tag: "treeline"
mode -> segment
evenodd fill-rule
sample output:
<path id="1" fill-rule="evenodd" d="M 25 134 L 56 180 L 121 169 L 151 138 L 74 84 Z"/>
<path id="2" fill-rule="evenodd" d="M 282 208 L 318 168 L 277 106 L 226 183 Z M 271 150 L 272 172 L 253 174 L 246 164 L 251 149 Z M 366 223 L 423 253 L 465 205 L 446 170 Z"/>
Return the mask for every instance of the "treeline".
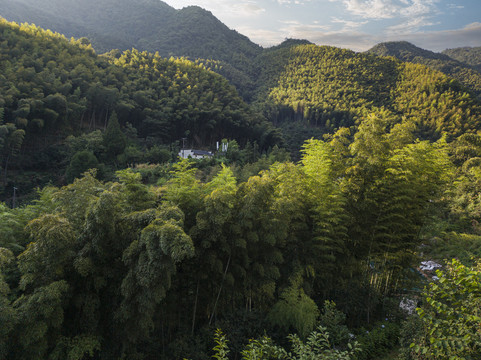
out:
<path id="1" fill-rule="evenodd" d="M 460 140 L 456 161 L 465 164 L 454 187 L 455 168 L 448 154 L 450 147 L 444 140 L 433 143 L 415 140 L 412 128 L 372 114 L 362 121 L 356 134 L 344 127 L 327 141 L 309 140 L 303 147 L 301 163 L 279 162 L 244 182 L 238 182 L 230 168 L 224 166 L 206 182 L 198 181 L 196 168 L 187 160 L 179 161 L 157 186 L 143 185 L 141 173 L 131 170 L 118 171 L 116 182 L 98 182 L 93 171 L 64 188 L 45 187 L 34 204 L 11 210 L 3 206 L 1 216 L 2 326 L 0 352 L 10 359 L 56 359 L 179 358 L 206 359 L 214 327 L 222 327 L 231 338 L 229 345 L 233 353 L 240 351 L 250 337 L 261 336 L 266 329 L 280 337 L 294 331 L 304 338 L 322 321 L 338 331 L 337 346 L 346 346 L 348 338 L 346 325 L 353 329 L 374 324 L 384 318 L 395 321 L 400 295 L 417 286 L 411 270 L 418 246 L 444 231 L 455 230 L 477 235 L 470 222 L 479 217 L 473 207 L 479 206 L 464 187 L 474 184 L 470 191 L 477 191 L 478 182 L 471 183 L 468 177 L 478 177 L 479 163 L 474 161 L 479 139 L 466 137 Z M 377 347 L 373 339 L 356 332 L 364 342 L 364 352 Z M 347 324 L 332 306 L 322 304 L 332 299 L 347 316 Z M 395 345 L 399 333 L 394 331 L 389 337 Z M 460 210 L 458 204 L 472 202 Z"/>

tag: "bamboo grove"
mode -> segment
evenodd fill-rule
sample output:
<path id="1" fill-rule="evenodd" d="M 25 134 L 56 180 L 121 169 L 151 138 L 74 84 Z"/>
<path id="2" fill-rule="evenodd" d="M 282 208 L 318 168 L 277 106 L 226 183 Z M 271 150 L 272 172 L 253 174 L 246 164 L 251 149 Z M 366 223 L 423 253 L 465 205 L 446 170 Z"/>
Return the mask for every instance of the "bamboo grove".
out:
<path id="1" fill-rule="evenodd" d="M 14 210 L 2 209 L 2 227 L 10 230 L 10 242 L 2 243 L 2 314 L 6 330 L 3 334 L 1 351 L 11 359 L 76 358 L 95 354 L 103 359 L 124 357 L 158 358 L 162 353 L 172 357 L 187 356 L 176 351 L 189 351 L 184 339 L 220 322 L 233 312 L 255 312 L 263 315 L 271 326 L 305 335 L 314 330 L 323 300 L 334 299 L 347 314 L 351 325 L 360 325 L 382 315 L 382 300 L 401 292 L 424 228 L 429 222 L 430 207 L 437 203 L 452 175 L 452 165 L 448 157 L 445 143 L 411 142 L 408 129 L 372 117 L 364 122 L 350 145 L 346 131 L 339 132 L 328 142 L 313 140 L 306 142 L 300 163 L 275 163 L 267 170 L 238 184 L 231 169 L 224 165 L 209 182 L 200 182 L 196 176 L 197 169 L 186 159 L 175 164 L 164 186 L 145 186 L 140 174 L 128 169 L 117 172 L 118 181 L 105 183 L 96 180 L 94 172 L 86 173 L 72 184 L 61 188 L 45 187 L 35 204 Z"/>
<path id="2" fill-rule="evenodd" d="M 255 59 L 240 59 L 239 68 L 248 68 L 244 74 L 217 60 L 168 59 L 135 49 L 96 55 L 88 39 L 75 40 L 32 25 L 19 25 L 0 20 L 0 165 L 3 196 L 13 205 L 0 204 L 0 359 L 160 359 L 253 358 L 268 350 L 272 359 L 294 359 L 316 355 L 310 350 L 333 343 L 328 359 L 341 358 L 362 360 L 372 358 L 382 342 L 387 346 L 401 346 L 405 359 L 476 359 L 481 342 L 479 338 L 480 259 L 481 170 L 480 103 L 471 90 L 451 78 L 420 65 L 291 40 L 271 49 L 253 49 Z M 439 276 L 441 285 L 422 283 L 415 268 L 423 251 L 439 259 L 456 257 Z M 229 150 L 208 160 L 192 161 L 175 157 L 182 138 L 202 148 L 212 148 L 217 140 L 229 144 Z M 418 316 L 404 321 L 398 305 L 404 295 L 419 299 Z M 15 204 L 17 185 L 29 189 L 38 186 L 37 193 Z M 236 77 L 238 89 L 210 69 Z M 360 344 L 348 348 L 351 330 Z M 189 19 L 194 22 L 197 9 L 189 9 Z M 298 354 L 290 356 L 283 346 Z"/>

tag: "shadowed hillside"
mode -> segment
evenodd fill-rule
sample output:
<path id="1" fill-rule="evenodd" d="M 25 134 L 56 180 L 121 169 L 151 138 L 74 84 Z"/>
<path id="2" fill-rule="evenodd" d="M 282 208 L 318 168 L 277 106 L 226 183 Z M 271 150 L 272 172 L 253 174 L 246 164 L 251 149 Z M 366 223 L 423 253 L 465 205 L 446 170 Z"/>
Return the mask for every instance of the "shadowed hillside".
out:
<path id="1" fill-rule="evenodd" d="M 445 49 L 442 53 L 449 56 L 454 59 L 469 65 L 473 67 L 476 71 L 481 71 L 481 47 L 459 47 L 461 48 Z"/>

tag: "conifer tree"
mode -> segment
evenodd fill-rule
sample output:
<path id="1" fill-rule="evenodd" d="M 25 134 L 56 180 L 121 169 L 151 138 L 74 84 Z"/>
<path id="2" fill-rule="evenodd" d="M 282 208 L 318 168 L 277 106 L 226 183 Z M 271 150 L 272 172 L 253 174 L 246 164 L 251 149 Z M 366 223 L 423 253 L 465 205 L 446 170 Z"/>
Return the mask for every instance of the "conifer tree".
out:
<path id="1" fill-rule="evenodd" d="M 111 159 L 115 159 L 116 156 L 121 154 L 124 150 L 127 143 L 125 134 L 121 130 L 120 126 L 116 112 L 113 112 L 110 117 L 106 130 L 103 137 L 104 144 L 107 154 Z"/>

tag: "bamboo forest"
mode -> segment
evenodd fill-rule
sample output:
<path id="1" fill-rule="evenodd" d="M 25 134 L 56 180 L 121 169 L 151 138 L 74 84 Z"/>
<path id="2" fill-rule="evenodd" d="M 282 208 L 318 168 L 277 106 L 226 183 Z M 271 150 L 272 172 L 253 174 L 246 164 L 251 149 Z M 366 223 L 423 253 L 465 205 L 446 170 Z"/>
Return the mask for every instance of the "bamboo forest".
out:
<path id="1" fill-rule="evenodd" d="M 481 81 L 479 48 L 452 49 L 441 54 L 428 52 L 405 42 L 380 44 L 364 53 L 292 39 L 263 49 L 196 6 L 177 11 L 163 3 L 153 13 L 154 2 L 144 1 L 136 10 L 140 19 L 132 33 L 118 42 L 115 24 L 99 24 L 90 34 L 80 35 L 89 23 L 77 21 L 68 36 L 27 22 L 11 22 L 0 17 L 0 359 L 23 360 L 285 359 L 408 360 L 443 359 L 481 360 Z M 157 38 L 147 36 L 153 15 L 166 18 Z M 51 24 L 62 31 L 74 17 L 74 6 L 70 16 Z M 206 43 L 188 37 L 194 23 Z M 101 0 L 113 13 L 125 11 L 110 0 Z M 0 15 L 15 14 L 13 1 Z"/>

